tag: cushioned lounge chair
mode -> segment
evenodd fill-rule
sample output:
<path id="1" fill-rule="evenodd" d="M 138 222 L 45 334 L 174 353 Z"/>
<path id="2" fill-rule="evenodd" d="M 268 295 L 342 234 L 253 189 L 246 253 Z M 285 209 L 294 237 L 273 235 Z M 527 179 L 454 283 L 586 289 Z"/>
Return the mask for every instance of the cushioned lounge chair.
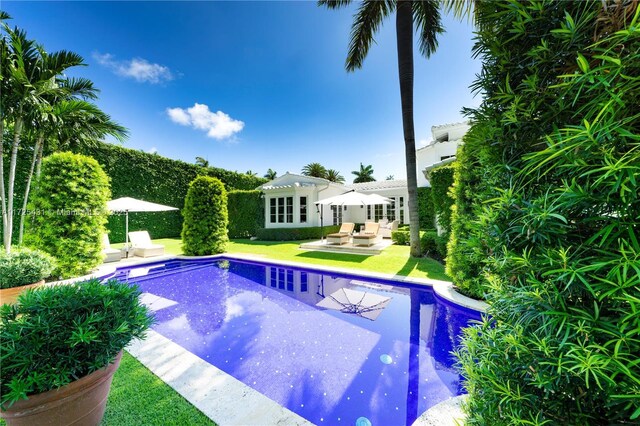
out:
<path id="1" fill-rule="evenodd" d="M 380 225 L 379 235 L 384 238 L 391 238 L 391 232 L 397 230 L 399 225 L 399 221 L 398 220 L 394 220 L 394 221 L 384 224 L 380 222 L 379 221 Z"/>
<path id="2" fill-rule="evenodd" d="M 365 225 L 365 229 L 359 235 L 354 235 L 352 240 L 354 245 L 363 245 L 370 246 L 374 244 L 378 241 L 379 237 L 378 233 L 380 228 L 379 223 L 371 222 L 366 222 Z"/>
<path id="3" fill-rule="evenodd" d="M 327 237 L 327 242 L 333 244 L 343 244 L 348 243 L 350 239 L 355 227 L 355 223 L 344 222 L 346 223 L 342 223 L 340 230 L 336 233 L 328 234 Z"/>
<path id="4" fill-rule="evenodd" d="M 111 248 L 109 239 L 107 234 L 103 234 L 103 247 L 102 252 L 104 256 L 104 263 L 115 262 L 120 261 L 122 252 L 120 250 Z"/>
<path id="5" fill-rule="evenodd" d="M 147 257 L 159 256 L 164 254 L 164 245 L 153 244 L 147 231 L 136 231 L 134 232 L 129 232 L 129 239 L 132 245 L 134 252 L 134 256 Z"/>

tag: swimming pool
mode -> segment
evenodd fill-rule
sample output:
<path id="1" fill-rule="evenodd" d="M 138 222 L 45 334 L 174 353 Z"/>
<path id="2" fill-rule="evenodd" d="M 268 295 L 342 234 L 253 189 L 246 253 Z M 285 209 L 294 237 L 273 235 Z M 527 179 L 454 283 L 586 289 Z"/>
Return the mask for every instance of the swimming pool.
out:
<path id="1" fill-rule="evenodd" d="M 115 278 L 138 284 L 143 292 L 143 300 L 155 311 L 157 320 L 154 330 L 175 343 L 315 424 L 409 425 L 426 409 L 448 398 L 462 393 L 459 376 L 455 370 L 450 352 L 456 345 L 460 329 L 481 316 L 478 312 L 449 303 L 436 295 L 427 287 L 336 273 L 320 273 L 309 269 L 286 267 L 273 264 L 225 259 L 210 260 L 174 260 L 118 269 Z"/>

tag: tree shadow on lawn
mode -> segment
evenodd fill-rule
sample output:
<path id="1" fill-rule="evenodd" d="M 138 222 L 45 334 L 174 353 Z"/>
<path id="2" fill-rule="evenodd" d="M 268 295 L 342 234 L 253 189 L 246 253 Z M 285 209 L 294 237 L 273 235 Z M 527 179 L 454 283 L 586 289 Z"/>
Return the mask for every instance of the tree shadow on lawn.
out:
<path id="1" fill-rule="evenodd" d="M 434 279 L 447 281 L 451 281 L 451 278 L 445 273 L 443 264 L 431 258 L 421 258 L 409 257 L 406 262 L 400 270 L 396 272 L 397 275 L 408 276 L 415 270 L 422 272 L 429 278 Z"/>
<path id="2" fill-rule="evenodd" d="M 362 263 L 367 259 L 371 257 L 371 255 L 364 255 L 341 253 L 329 252 L 313 251 L 310 251 L 297 254 L 296 253 L 296 257 L 303 257 L 317 259 L 322 260 L 341 261 L 355 263 Z"/>

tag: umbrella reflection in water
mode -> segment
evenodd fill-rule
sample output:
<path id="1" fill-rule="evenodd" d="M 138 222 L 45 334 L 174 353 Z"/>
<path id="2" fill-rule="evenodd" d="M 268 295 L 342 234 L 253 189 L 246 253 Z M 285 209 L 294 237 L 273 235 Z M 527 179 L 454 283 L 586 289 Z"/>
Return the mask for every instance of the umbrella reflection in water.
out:
<path id="1" fill-rule="evenodd" d="M 341 288 L 319 302 L 316 306 L 340 311 L 344 313 L 353 314 L 373 321 L 378 317 L 391 300 L 391 297 L 387 297 L 368 292 L 357 291 L 346 288 Z"/>

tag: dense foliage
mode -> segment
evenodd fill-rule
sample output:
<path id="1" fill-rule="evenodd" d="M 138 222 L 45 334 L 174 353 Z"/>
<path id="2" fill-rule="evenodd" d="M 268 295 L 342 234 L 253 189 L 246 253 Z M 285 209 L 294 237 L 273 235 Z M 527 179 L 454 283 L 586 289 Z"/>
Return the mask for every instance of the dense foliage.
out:
<path id="1" fill-rule="evenodd" d="M 183 211 L 184 219 L 182 232 L 183 254 L 195 256 L 218 254 L 224 252 L 228 241 L 228 221 L 227 192 L 223 184 L 219 179 L 207 176 L 198 176 L 189 186 Z"/>
<path id="2" fill-rule="evenodd" d="M 228 232 L 229 238 L 246 238 L 256 236 L 259 229 L 264 226 L 264 201 L 261 195 L 261 191 L 256 190 L 250 191 L 238 190 L 228 191 L 228 211 L 229 223 Z"/>
<path id="3" fill-rule="evenodd" d="M 49 277 L 55 268 L 55 262 L 54 258 L 42 251 L 25 248 L 20 248 L 8 253 L 0 250 L 0 288 L 8 288 L 26 285 L 35 283 Z"/>
<path id="4" fill-rule="evenodd" d="M 111 179 L 113 198 L 130 197 L 176 207 L 183 207 L 189 185 L 197 176 L 204 175 L 217 178 L 224 183 L 227 190 L 252 190 L 265 183 L 266 179 L 213 167 L 203 167 L 156 155 L 103 143 L 91 147 L 77 148 L 80 152 L 93 157 L 101 164 Z M 146 230 L 156 238 L 176 237 L 180 234 L 182 227 L 182 217 L 179 211 L 170 212 L 136 213 L 129 213 L 130 230 Z M 110 216 L 108 226 L 111 242 L 124 242 L 124 216 Z"/>
<path id="5" fill-rule="evenodd" d="M 427 230 L 434 229 L 435 223 L 435 212 L 432 195 L 432 187 L 422 187 L 418 189 L 418 209 L 420 228 L 422 230 Z"/>
<path id="6" fill-rule="evenodd" d="M 83 283 L 46 287 L 30 290 L 21 295 L 16 305 L 3 305 L 0 309 L 0 345 L 2 349 L 2 368 L 0 372 L 0 402 L 5 406 L 31 395 L 48 391 L 65 385 L 105 366 L 134 338 L 142 338 L 153 320 L 148 310 L 139 300 L 140 291 L 134 286 L 112 280 L 104 284 L 95 279 Z"/>
<path id="7" fill-rule="evenodd" d="M 284 228 L 262 228 L 258 230 L 257 237 L 259 240 L 270 241 L 291 241 L 313 239 L 320 239 L 321 235 L 325 236 L 328 234 L 338 232 L 340 228 L 340 225 L 330 225 L 328 226 L 324 226 L 321 232 L 321 227 Z"/>
<path id="8" fill-rule="evenodd" d="M 447 249 L 447 240 L 446 236 L 440 236 L 434 228 L 429 230 L 420 230 L 421 251 L 421 255 L 424 256 L 430 257 L 437 260 L 445 260 Z M 410 245 L 410 232 L 408 228 L 392 231 L 391 236 L 392 242 L 397 245 Z"/>
<path id="9" fill-rule="evenodd" d="M 32 216 L 27 220 L 25 240 L 27 245 L 47 252 L 57 260 L 57 267 L 53 275 L 65 278 L 79 276 L 87 273 L 102 262 L 103 258 L 101 251 L 102 241 L 108 214 L 106 204 L 110 197 L 109 179 L 96 160 L 90 157 L 68 152 L 54 154 L 44 159 L 42 166 L 42 172 L 35 189 L 29 206 Z"/>
<path id="10" fill-rule="evenodd" d="M 478 133 L 496 148 L 498 161 L 493 165 L 482 163 L 480 169 L 490 170 L 488 179 L 497 179 L 497 195 L 483 192 L 478 217 L 470 224 L 472 235 L 487 235 L 487 259 L 483 264 L 491 316 L 478 326 L 467 330 L 458 357 L 469 395 L 469 424 L 514 425 L 568 424 L 575 425 L 639 424 L 640 420 L 640 313 L 640 110 L 640 9 L 637 2 L 486 1 L 476 3 L 478 38 L 475 50 L 483 59 L 483 70 L 476 85 L 487 96 L 474 115 Z M 467 157 L 483 161 L 483 146 L 478 152 Z"/>
<path id="11" fill-rule="evenodd" d="M 453 204 L 453 199 L 450 194 L 450 189 L 453 183 L 453 167 L 450 165 L 434 168 L 430 173 L 429 177 L 429 181 L 431 185 L 431 195 L 435 217 L 437 218 L 437 222 L 444 234 L 448 236 L 451 230 L 451 208 Z"/>

